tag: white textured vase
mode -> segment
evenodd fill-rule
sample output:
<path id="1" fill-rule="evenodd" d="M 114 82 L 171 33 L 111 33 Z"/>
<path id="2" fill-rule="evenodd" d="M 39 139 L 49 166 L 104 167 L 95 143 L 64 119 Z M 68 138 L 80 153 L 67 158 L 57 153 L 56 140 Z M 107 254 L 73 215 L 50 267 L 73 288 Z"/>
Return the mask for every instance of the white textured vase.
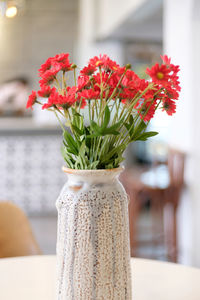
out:
<path id="1" fill-rule="evenodd" d="M 63 168 L 68 176 L 68 180 L 61 192 L 56 204 L 58 212 L 57 260 L 57 296 L 56 300 L 131 300 L 130 250 L 129 243 L 128 210 L 128 202 L 126 193 L 118 178 L 122 168 L 107 170 L 75 170 Z"/>

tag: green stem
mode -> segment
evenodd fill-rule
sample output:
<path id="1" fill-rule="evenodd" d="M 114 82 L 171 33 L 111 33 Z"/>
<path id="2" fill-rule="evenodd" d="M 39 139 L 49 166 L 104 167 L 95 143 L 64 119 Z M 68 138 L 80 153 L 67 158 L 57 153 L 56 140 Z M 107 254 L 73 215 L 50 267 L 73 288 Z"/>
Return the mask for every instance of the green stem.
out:
<path id="1" fill-rule="evenodd" d="M 53 110 L 56 117 L 57 118 L 60 125 L 64 133 L 65 131 L 65 129 L 62 123 L 57 114 L 56 110 L 55 109 Z"/>
<path id="2" fill-rule="evenodd" d="M 57 87 L 60 93 L 62 94 L 62 89 L 58 80 L 56 76 L 55 78 L 55 82 L 56 80 Z"/>
<path id="3" fill-rule="evenodd" d="M 77 86 L 76 73 L 76 68 L 74 68 L 73 71 L 74 76 L 74 80 L 75 86 Z"/>

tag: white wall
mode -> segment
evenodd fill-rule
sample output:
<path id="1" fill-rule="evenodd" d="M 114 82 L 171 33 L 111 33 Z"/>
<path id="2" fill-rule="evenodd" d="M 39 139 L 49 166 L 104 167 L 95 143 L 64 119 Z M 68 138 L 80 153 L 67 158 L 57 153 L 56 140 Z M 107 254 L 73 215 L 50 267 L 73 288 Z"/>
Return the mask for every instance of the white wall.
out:
<path id="1" fill-rule="evenodd" d="M 186 183 L 189 191 L 188 200 L 192 214 L 191 218 L 192 224 L 191 237 L 190 251 L 193 265 L 200 267 L 200 180 L 200 120 L 199 116 L 200 102 L 199 79 L 200 57 L 199 59 L 200 47 L 200 4 L 199 0 L 165 0 L 164 11 L 164 45 L 165 53 L 172 57 L 175 63 L 180 65 L 181 71 L 180 81 L 182 89 L 180 99 L 177 106 L 177 113 L 171 123 L 171 133 L 169 141 L 172 146 L 187 152 L 186 175 Z M 182 221 L 189 225 L 188 220 L 186 219 Z M 189 214 L 185 214 L 185 218 L 189 218 Z"/>
<path id="2" fill-rule="evenodd" d="M 107 40 L 101 42 L 97 41 L 97 25 L 96 20 L 99 16 L 99 12 L 97 9 L 97 2 L 93 0 L 79 0 L 79 18 L 78 37 L 76 55 L 78 62 L 78 66 L 83 67 L 87 63 L 90 58 L 96 55 L 103 54 L 107 54 L 113 59 L 117 60 L 118 64 L 123 64 L 123 48 L 120 42 L 113 41 Z"/>
<path id="3" fill-rule="evenodd" d="M 33 87 L 36 87 L 37 75 L 39 66 L 50 56 L 54 55 L 61 52 L 71 52 L 73 57 L 74 48 L 74 44 L 76 40 L 77 33 L 78 9 L 78 0 L 27 0 L 26 8 L 23 14 L 12 19 L 0 18 L 0 83 L 5 80 L 18 76 L 24 75 L 31 79 Z"/>
<path id="4" fill-rule="evenodd" d="M 124 1 L 118 0 L 100 0 L 96 1 L 97 5 L 96 5 L 98 13 L 97 20 L 97 34 L 98 36 L 102 36 L 104 37 L 108 35 L 125 20 L 129 17 L 130 13 L 135 10 L 143 3 L 147 1 L 148 0 L 128 0 Z"/>
<path id="5" fill-rule="evenodd" d="M 184 150 L 189 151 L 191 148 L 191 127 L 193 126 L 191 121 L 192 117 L 192 107 L 191 102 L 193 101 L 191 91 L 192 79 L 191 75 L 192 71 L 191 63 L 192 59 L 192 53 L 193 49 L 192 44 L 192 4 L 193 0 L 165 0 L 164 11 L 164 32 L 163 34 L 164 52 L 169 55 L 174 63 L 180 65 L 181 70 L 180 75 L 181 89 L 180 99 L 177 104 L 177 113 L 172 117 L 171 136 L 171 141 L 174 146 L 180 147 Z"/>
<path id="6" fill-rule="evenodd" d="M 193 112 L 192 116 L 194 121 L 193 125 L 193 134 L 192 132 L 193 140 L 192 144 L 193 166 L 193 179 L 192 183 L 193 207 L 194 214 L 193 227 L 193 247 L 194 263 L 200 267 L 200 119 L 199 115 L 200 109 L 200 87 L 199 83 L 200 57 L 200 0 L 194 0 L 193 3 L 192 17 L 193 25 L 192 37 L 193 41 L 192 66 L 193 67 L 192 80 L 193 85 L 192 86 Z"/>

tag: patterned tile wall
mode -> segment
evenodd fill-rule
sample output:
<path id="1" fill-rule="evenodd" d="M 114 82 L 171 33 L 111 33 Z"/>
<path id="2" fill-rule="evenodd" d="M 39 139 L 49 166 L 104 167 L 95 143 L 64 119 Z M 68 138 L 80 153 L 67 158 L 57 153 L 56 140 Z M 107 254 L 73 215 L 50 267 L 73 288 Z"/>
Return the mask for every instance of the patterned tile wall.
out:
<path id="1" fill-rule="evenodd" d="M 31 134 L 19 134 L 0 135 L 0 200 L 11 200 L 22 208 L 30 215 L 34 215 L 38 214 L 43 215 L 56 213 L 55 204 L 56 199 L 66 179 L 66 175 L 60 170 L 64 162 L 60 153 L 61 139 L 60 133 L 47 133 L 40 134 L 32 132 Z"/>

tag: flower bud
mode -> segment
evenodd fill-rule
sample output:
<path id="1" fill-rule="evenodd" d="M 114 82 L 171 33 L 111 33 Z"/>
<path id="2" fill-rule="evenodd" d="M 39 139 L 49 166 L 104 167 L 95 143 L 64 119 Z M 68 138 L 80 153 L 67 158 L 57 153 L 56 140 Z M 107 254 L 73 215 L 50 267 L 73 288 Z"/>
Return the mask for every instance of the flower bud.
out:
<path id="1" fill-rule="evenodd" d="M 131 64 L 127 64 L 126 66 L 126 70 L 131 69 Z"/>

